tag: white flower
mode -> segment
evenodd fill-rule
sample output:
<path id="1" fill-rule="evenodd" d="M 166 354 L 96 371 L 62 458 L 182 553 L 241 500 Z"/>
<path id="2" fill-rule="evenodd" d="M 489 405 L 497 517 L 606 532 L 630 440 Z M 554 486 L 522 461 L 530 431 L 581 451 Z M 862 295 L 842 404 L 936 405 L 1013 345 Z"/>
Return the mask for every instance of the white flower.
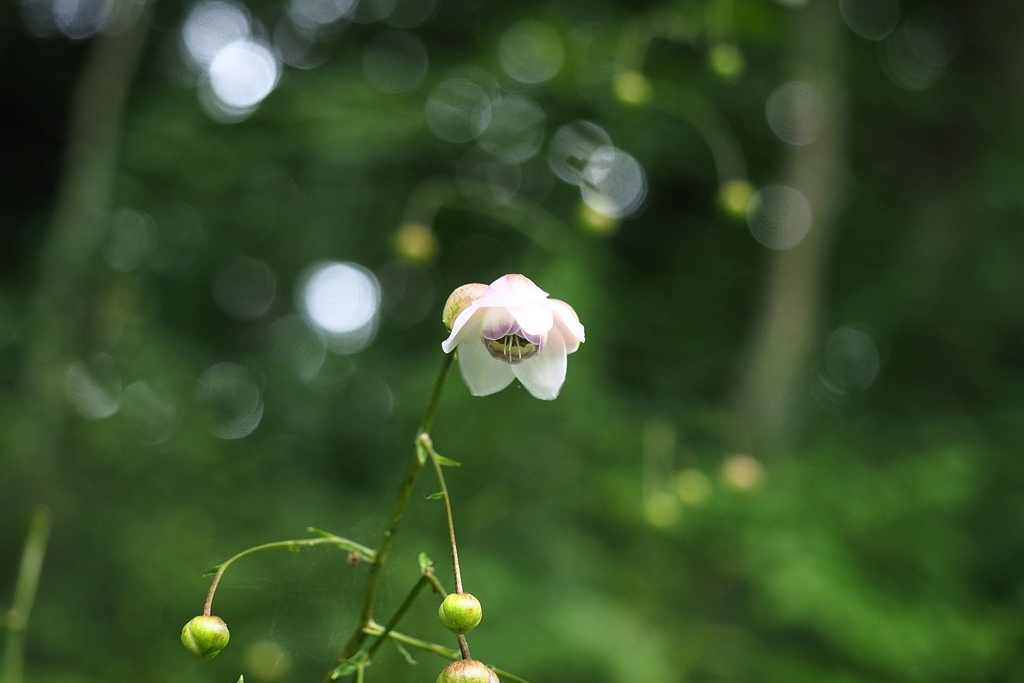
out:
<path id="1" fill-rule="evenodd" d="M 566 355 L 576 351 L 585 338 L 584 329 L 571 306 L 561 301 L 548 298 L 548 294 L 523 275 L 511 274 L 498 279 L 486 288 L 482 285 L 465 285 L 454 292 L 450 301 L 458 311 L 457 315 L 446 305 L 445 324 L 453 317 L 450 336 L 441 345 L 446 354 L 457 348 L 461 373 L 472 395 L 484 396 L 500 391 L 516 379 L 536 398 L 550 400 L 556 398 L 566 377 Z"/>

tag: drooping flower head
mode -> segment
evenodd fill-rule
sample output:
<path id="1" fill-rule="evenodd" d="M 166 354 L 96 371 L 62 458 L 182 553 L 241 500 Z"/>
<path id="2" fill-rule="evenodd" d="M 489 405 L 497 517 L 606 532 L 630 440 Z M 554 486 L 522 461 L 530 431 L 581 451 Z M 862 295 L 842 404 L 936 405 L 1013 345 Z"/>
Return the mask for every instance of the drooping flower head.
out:
<path id="1" fill-rule="evenodd" d="M 572 307 L 561 301 L 548 298 L 548 294 L 523 275 L 509 274 L 486 286 L 479 284 L 464 285 L 453 292 L 446 304 L 443 320 L 452 333 L 441 345 L 446 354 L 457 348 L 461 373 L 473 396 L 484 396 L 500 391 L 517 378 L 535 398 L 550 400 L 556 398 L 566 377 L 566 355 L 576 351 L 585 338 L 584 329 Z"/>

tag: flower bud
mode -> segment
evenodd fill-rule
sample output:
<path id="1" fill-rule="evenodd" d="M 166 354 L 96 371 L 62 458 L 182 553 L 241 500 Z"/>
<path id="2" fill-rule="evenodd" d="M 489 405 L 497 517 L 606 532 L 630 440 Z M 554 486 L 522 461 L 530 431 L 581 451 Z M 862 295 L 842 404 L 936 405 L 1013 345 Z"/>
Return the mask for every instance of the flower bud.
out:
<path id="1" fill-rule="evenodd" d="M 228 628 L 224 621 L 218 616 L 197 616 L 188 622 L 181 630 L 181 640 L 186 649 L 197 657 L 206 660 L 211 659 L 227 646 L 230 636 Z"/>
<path id="2" fill-rule="evenodd" d="M 483 663 L 477 660 L 459 660 L 451 663 L 443 670 L 437 679 L 437 683 L 500 683 L 497 675 Z"/>
<path id="3" fill-rule="evenodd" d="M 448 297 L 443 310 L 442 321 L 450 332 L 454 323 L 459 314 L 466 308 L 482 296 L 487 289 L 487 285 L 476 283 L 471 283 L 459 287 Z"/>
<path id="4" fill-rule="evenodd" d="M 465 634 L 475 628 L 480 622 L 482 618 L 482 609 L 479 601 L 469 593 L 452 593 L 445 598 L 439 608 L 438 613 L 440 620 L 445 627 L 457 634 Z"/>

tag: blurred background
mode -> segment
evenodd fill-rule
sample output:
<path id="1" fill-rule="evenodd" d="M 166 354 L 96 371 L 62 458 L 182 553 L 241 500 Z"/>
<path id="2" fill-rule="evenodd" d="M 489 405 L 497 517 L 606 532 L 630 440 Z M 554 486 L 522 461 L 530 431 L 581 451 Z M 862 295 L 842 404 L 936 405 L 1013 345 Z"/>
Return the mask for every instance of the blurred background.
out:
<path id="1" fill-rule="evenodd" d="M 449 473 L 466 587 L 484 603 L 485 621 L 470 637 L 474 655 L 536 683 L 676 683 L 686 681 L 1024 681 L 1024 460 L 1024 230 L 1023 5 L 993 0 L 729 0 L 488 2 L 484 0 L 8 0 L 0 9 L 0 75 L 5 110 L 0 175 L 0 607 L 12 606 L 23 548 L 39 505 L 53 522 L 28 628 L 9 637 L 25 641 L 25 681 L 320 681 L 352 626 L 366 570 L 332 547 L 271 551 L 241 560 L 224 576 L 214 609 L 232 627 L 231 645 L 212 662 L 198 662 L 179 645 L 179 628 L 203 609 L 207 569 L 252 544 L 306 536 L 310 525 L 376 546 L 442 357 L 441 306 L 454 287 L 519 272 L 576 309 L 588 333 L 556 402 L 537 401 L 519 386 L 476 399 L 453 373 L 432 434 L 439 452 L 464 464 Z M 438 560 L 438 575 L 451 588 L 443 510 L 424 471 L 391 555 L 376 617 L 382 622 L 416 580 L 420 551 Z M 368 681 L 434 681 L 445 661 L 420 651 L 413 666 L 388 645 L 367 673 Z M 424 594 L 400 629 L 454 648 Z"/>

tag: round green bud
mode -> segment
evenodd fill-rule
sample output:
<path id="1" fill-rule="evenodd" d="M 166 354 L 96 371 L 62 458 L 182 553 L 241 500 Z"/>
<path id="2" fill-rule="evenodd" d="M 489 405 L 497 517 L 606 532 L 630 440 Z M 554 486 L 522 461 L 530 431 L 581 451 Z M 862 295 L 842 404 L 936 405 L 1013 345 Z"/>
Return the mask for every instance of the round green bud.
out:
<path id="1" fill-rule="evenodd" d="M 478 283 L 470 283 L 459 287 L 451 293 L 446 302 L 443 310 L 442 321 L 446 327 L 450 332 L 458 315 L 466 308 L 482 296 L 489 286 Z"/>
<path id="2" fill-rule="evenodd" d="M 497 675 L 483 663 L 477 660 L 459 660 L 451 663 L 443 670 L 437 679 L 437 683 L 500 683 Z"/>
<path id="3" fill-rule="evenodd" d="M 228 645 L 230 636 L 228 628 L 224 621 L 218 616 L 197 616 L 188 622 L 181 630 L 181 640 L 186 649 L 197 657 L 209 661 Z"/>
<path id="4" fill-rule="evenodd" d="M 451 593 L 444 599 L 438 610 L 439 619 L 445 627 L 457 634 L 465 634 L 475 628 L 480 622 L 482 618 L 482 609 L 479 601 L 469 593 Z"/>

